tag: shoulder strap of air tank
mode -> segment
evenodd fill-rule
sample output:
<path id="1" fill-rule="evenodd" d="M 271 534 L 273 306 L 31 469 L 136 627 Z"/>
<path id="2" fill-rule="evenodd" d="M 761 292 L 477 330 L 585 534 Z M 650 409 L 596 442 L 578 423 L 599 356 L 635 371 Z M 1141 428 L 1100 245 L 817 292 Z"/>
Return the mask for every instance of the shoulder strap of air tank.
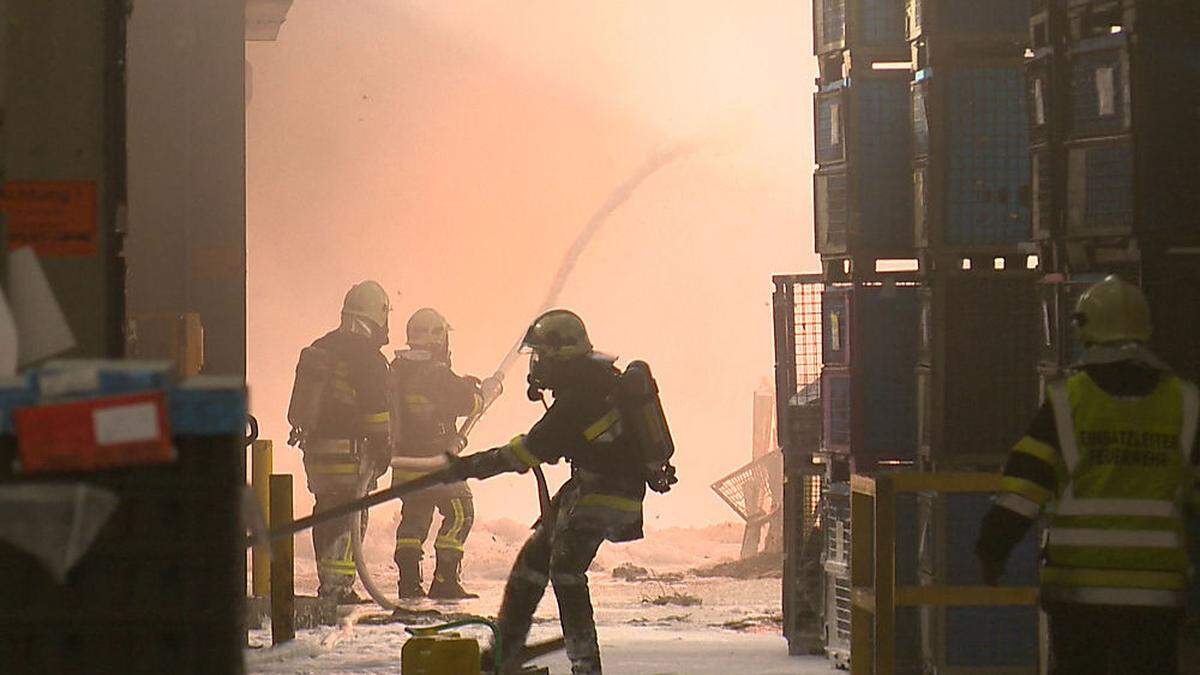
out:
<path id="1" fill-rule="evenodd" d="M 1066 379 L 1056 379 L 1047 383 L 1047 393 L 1054 415 L 1059 448 L 1066 466 L 1068 476 L 1072 476 L 1079 463 L 1079 454 L 1069 394 Z"/>
<path id="2" fill-rule="evenodd" d="M 1181 394 L 1182 410 L 1182 421 L 1180 437 L 1180 441 L 1185 463 L 1195 464 L 1197 460 L 1195 449 L 1197 435 L 1198 419 L 1200 419 L 1200 392 L 1195 384 L 1179 377 L 1178 381 Z"/>

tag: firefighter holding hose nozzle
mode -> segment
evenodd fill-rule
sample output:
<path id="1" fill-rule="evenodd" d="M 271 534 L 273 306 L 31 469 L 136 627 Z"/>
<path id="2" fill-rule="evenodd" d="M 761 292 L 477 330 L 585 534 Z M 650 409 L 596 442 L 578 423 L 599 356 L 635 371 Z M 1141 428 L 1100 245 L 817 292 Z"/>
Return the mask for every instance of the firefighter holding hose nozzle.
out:
<path id="1" fill-rule="evenodd" d="M 287 416 L 292 429 L 288 443 L 302 450 L 308 487 L 315 497 L 314 514 L 356 499 L 361 471 L 367 471 L 371 483 L 386 471 L 391 452 L 387 360 L 379 350 L 388 342 L 389 299 L 385 290 L 376 281 L 364 281 L 350 288 L 344 299 L 339 327 L 313 342 L 301 352 Z M 362 602 L 352 589 L 356 575 L 350 535 L 351 518 L 360 516 L 349 515 L 317 524 L 313 529 L 313 542 L 318 565 L 319 597 L 335 599 L 339 604 Z"/>
<path id="2" fill-rule="evenodd" d="M 601 673 L 599 650 L 586 572 L 603 541 L 622 542 L 642 538 L 642 505 L 647 487 L 665 493 L 676 480 L 670 461 L 673 447 L 654 381 L 645 363 L 636 360 L 623 372 L 614 367 L 615 358 L 594 351 L 582 320 L 572 312 L 559 309 L 541 314 L 528 329 L 521 347 L 530 353 L 529 398 L 541 402 L 544 389 L 553 393 L 553 404 L 527 434 L 518 436 L 506 445 L 460 458 L 450 456 L 450 470 L 456 477 L 482 479 L 510 471 L 525 472 L 544 462 L 554 463 L 564 457 L 571 465 L 571 479 L 557 492 L 520 552 L 508 578 L 498 618 L 499 633 L 505 672 L 518 666 L 535 611 L 548 583 L 554 584 L 568 657 L 575 675 Z"/>
<path id="3" fill-rule="evenodd" d="M 391 366 L 393 413 L 393 484 L 408 482 L 428 472 L 415 466 L 421 460 L 440 457 L 449 451 L 455 454 L 464 446 L 455 425 L 458 418 L 479 414 L 486 396 L 493 398 L 499 394 L 501 384 L 492 377 L 482 382 L 476 378 L 452 372 L 449 345 L 450 326 L 442 315 L 430 308 L 423 308 L 413 314 L 406 325 L 407 349 L 397 351 Z M 399 571 L 399 598 L 406 599 L 426 596 L 422 584 L 420 564 L 435 509 L 442 515 L 442 522 L 433 546 L 437 563 L 427 596 L 434 599 L 453 600 L 479 597 L 462 588 L 460 574 L 465 542 L 475 519 L 472 494 L 465 482 L 460 480 L 402 496 L 401 520 L 396 533 L 395 561 Z"/>

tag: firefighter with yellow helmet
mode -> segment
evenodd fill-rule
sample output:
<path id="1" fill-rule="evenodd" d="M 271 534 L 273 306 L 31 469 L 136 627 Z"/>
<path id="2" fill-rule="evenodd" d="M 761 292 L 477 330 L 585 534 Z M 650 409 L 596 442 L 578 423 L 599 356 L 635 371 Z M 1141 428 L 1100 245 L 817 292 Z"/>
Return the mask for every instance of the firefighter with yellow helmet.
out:
<path id="1" fill-rule="evenodd" d="M 1195 445 L 1198 411 L 1197 386 L 1176 376 L 1147 346 L 1151 336 L 1150 308 L 1141 290 L 1113 275 L 1088 289 L 1079 300 L 1073 320 L 1086 351 L 1072 376 L 1048 383 L 1047 399 L 1025 436 L 1012 448 L 994 505 L 984 519 L 976 548 L 985 582 L 994 584 L 1001 577 L 1008 554 L 1039 515 L 1048 514 L 1041 577 L 1041 601 L 1049 616 L 1055 673 L 1178 673 L 1177 641 L 1190 575 L 1184 519 L 1187 511 L 1197 508 Z"/>
<path id="2" fill-rule="evenodd" d="M 507 669 L 518 665 L 533 616 L 548 583 L 553 583 L 567 651 L 575 675 L 600 673 L 600 657 L 586 573 L 602 541 L 623 542 L 642 538 L 642 504 L 647 486 L 664 493 L 676 479 L 669 461 L 673 448 L 649 367 L 636 360 L 623 373 L 614 367 L 615 358 L 595 352 L 582 320 L 569 310 L 548 311 L 535 320 L 524 337 L 522 347 L 530 353 L 529 398 L 541 402 L 544 389 L 553 393 L 553 403 L 528 433 L 516 437 L 506 445 L 451 461 L 453 469 L 463 478 L 486 478 L 508 471 L 524 472 L 544 462 L 554 463 L 564 457 L 571 465 L 571 478 L 558 491 L 519 554 L 508 579 L 498 617 L 499 637 Z"/>
<path id="3" fill-rule="evenodd" d="M 419 477 L 424 471 L 405 464 L 410 460 L 425 460 L 461 450 L 463 444 L 458 435 L 456 424 L 458 418 L 475 414 L 483 403 L 485 384 L 493 397 L 499 393 L 500 383 L 490 378 L 484 383 L 474 377 L 458 375 L 452 371 L 449 343 L 450 324 L 433 308 L 423 308 L 414 313 L 406 325 L 407 349 L 397 351 L 391 366 L 393 409 L 397 422 L 393 439 L 392 482 L 403 483 Z M 443 518 L 433 545 L 437 564 L 427 594 L 433 599 L 452 600 L 478 597 L 462 588 L 460 573 L 465 544 L 474 520 L 472 493 L 463 480 L 423 490 L 403 497 L 394 557 L 399 573 L 399 595 L 402 599 L 424 597 L 420 564 L 435 509 Z"/>
<path id="4" fill-rule="evenodd" d="M 361 471 L 369 471 L 372 482 L 386 471 L 391 456 L 387 358 L 379 351 L 388 341 L 389 297 L 376 281 L 365 281 L 353 286 L 344 297 L 339 327 L 316 340 L 301 352 L 288 413 L 292 431 L 288 443 L 302 449 L 308 488 L 315 496 L 314 513 L 356 498 Z M 315 525 L 312 537 L 318 566 L 319 595 L 345 604 L 361 601 L 352 589 L 356 574 L 350 539 L 351 516 Z"/>

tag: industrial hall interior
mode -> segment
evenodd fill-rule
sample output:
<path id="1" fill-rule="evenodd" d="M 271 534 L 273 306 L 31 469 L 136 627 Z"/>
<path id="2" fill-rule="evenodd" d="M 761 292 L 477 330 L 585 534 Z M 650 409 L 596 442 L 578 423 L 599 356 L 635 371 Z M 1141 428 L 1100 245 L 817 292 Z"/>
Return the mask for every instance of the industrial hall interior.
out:
<path id="1" fill-rule="evenodd" d="M 0 0 L 0 336 L 0 674 L 617 675 L 1200 675 L 1200 1 L 1173 0 Z"/>

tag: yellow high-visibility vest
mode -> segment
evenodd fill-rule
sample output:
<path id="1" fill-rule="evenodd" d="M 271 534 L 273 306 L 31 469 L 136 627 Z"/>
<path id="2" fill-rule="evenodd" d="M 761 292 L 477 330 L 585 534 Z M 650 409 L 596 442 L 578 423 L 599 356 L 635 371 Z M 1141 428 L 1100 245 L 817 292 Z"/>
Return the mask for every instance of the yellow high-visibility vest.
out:
<path id="1" fill-rule="evenodd" d="M 1194 495 L 1196 475 L 1190 458 L 1196 435 L 1199 399 L 1195 385 L 1173 376 L 1163 377 L 1152 393 L 1138 397 L 1118 397 L 1105 392 L 1084 372 L 1049 384 L 1048 394 L 1054 413 L 1065 480 L 1060 483 L 1050 517 L 1042 576 L 1043 595 L 1047 600 L 1108 605 L 1183 606 L 1189 573 L 1184 520 L 1184 506 Z"/>

